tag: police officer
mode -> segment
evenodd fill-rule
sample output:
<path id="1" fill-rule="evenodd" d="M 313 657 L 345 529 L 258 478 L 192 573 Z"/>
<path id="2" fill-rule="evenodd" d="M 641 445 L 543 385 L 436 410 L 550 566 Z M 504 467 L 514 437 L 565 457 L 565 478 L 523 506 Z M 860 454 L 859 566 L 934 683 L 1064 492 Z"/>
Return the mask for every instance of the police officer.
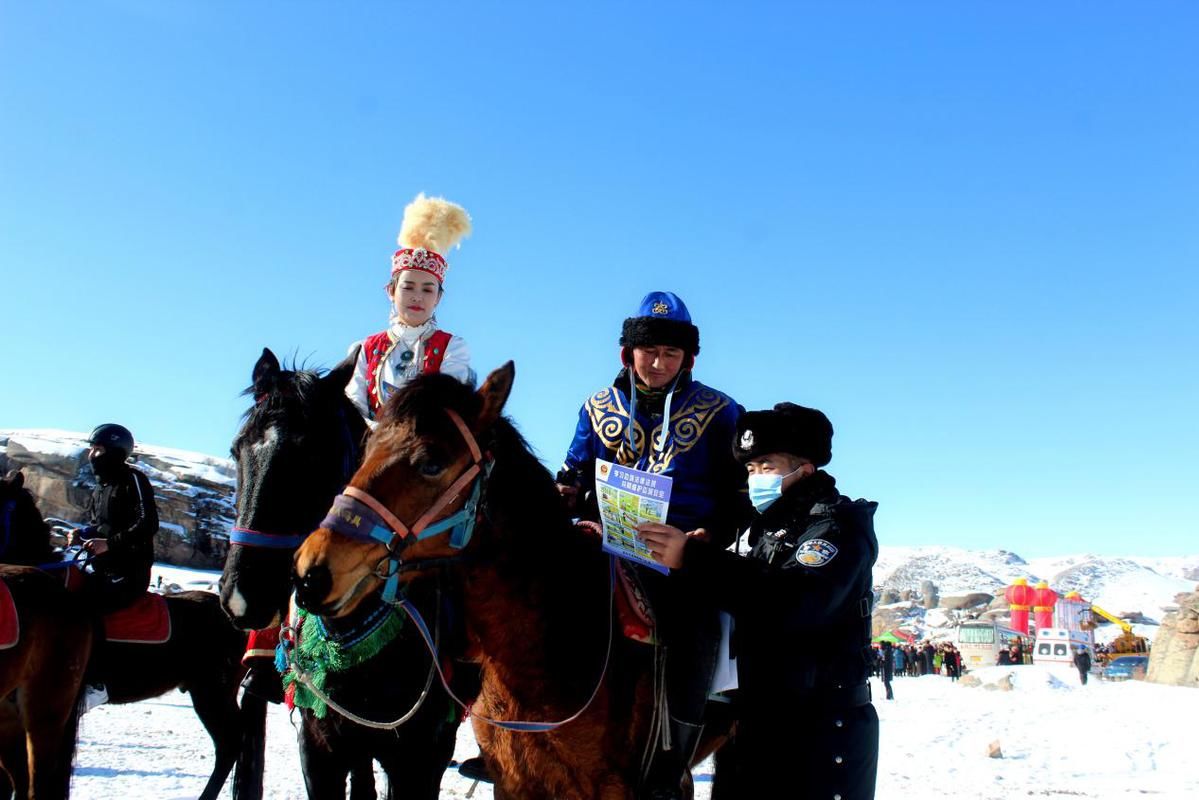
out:
<path id="1" fill-rule="evenodd" d="M 96 427 L 89 437 L 88 459 L 97 480 L 88 508 L 90 524 L 78 530 L 72 538 L 72 543 L 80 543 L 91 556 L 92 571 L 86 573 L 83 590 L 96 612 L 106 613 L 128 606 L 146 592 L 149 586 L 154 553 L 154 539 L 160 525 L 152 486 L 144 474 L 126 463 L 134 448 L 134 438 L 127 428 L 112 422 Z"/>
<path id="2" fill-rule="evenodd" d="M 808 797 L 826 800 L 869 800 L 874 794 L 878 755 L 878 716 L 870 701 L 872 570 L 878 547 L 873 528 L 874 502 L 851 500 L 838 492 L 835 479 L 821 468 L 831 460 L 832 425 L 821 411 L 783 402 L 772 410 L 746 413 L 739 418 L 732 450 L 748 472 L 750 498 L 758 513 L 751 526 L 749 558 L 725 551 L 673 527 L 651 524 L 641 526 L 641 535 L 658 560 L 683 578 L 707 587 L 719 606 L 733 614 L 736 627 L 739 709 L 737 786 L 732 797 Z"/>

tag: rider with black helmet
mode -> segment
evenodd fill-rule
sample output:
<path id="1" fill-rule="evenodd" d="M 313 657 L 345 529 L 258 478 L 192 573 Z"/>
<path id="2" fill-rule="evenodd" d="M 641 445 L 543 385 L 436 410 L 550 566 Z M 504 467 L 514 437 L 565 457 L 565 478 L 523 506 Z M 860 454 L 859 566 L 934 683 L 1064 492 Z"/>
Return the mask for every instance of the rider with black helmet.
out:
<path id="1" fill-rule="evenodd" d="M 126 463 L 134 447 L 134 438 L 126 427 L 110 423 L 98 426 L 89 437 L 88 460 L 98 481 L 88 507 L 89 525 L 78 531 L 78 539 L 92 556 L 93 571 L 87 574 L 83 590 L 99 611 L 108 612 L 130 605 L 148 589 L 154 552 L 154 538 L 159 528 L 158 515 L 152 486 L 144 474 Z"/>

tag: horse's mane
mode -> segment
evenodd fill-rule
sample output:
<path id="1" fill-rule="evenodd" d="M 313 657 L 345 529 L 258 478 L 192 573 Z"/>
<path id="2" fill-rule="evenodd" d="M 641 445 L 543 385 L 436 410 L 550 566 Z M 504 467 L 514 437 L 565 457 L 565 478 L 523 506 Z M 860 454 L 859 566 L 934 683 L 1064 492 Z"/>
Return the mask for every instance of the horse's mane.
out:
<path id="1" fill-rule="evenodd" d="M 51 526 L 43 518 L 37 504 L 37 500 L 29 489 L 24 487 L 15 488 L 7 477 L 2 479 L 4 493 L 12 493 L 12 499 L 16 502 L 20 518 L 9 519 L 11 529 L 5 532 L 8 538 L 4 552 L 0 552 L 0 559 L 12 559 L 14 563 L 26 563 L 34 565 L 50 560 L 54 550 L 50 543 Z"/>
<path id="2" fill-rule="evenodd" d="M 560 500 L 551 474 L 541 463 L 524 437 L 508 417 L 500 416 L 489 430 L 480 433 L 478 441 L 481 448 L 493 457 L 495 465 L 488 482 L 486 513 L 507 530 L 518 532 L 521 541 L 538 540 L 542 546 L 537 550 L 559 550 L 555 543 L 579 539 Z M 381 425 L 392 425 L 401 420 L 413 421 L 417 435 L 460 437 L 444 411 L 451 408 L 467 421 L 477 419 L 482 403 L 475 391 L 454 378 L 439 373 L 418 377 L 400 389 L 383 409 Z"/>
<path id="3" fill-rule="evenodd" d="M 547 641 L 558 643 L 546 654 L 554 673 L 562 683 L 554 687 L 572 696 L 595 681 L 591 666 L 599 667 L 605 640 L 600 622 L 605 619 L 610 598 L 606 581 L 606 561 L 595 538 L 576 529 L 557 492 L 554 480 L 510 418 L 501 416 L 479 436 L 479 446 L 495 459 L 482 506 L 488 534 L 476 533 L 468 558 L 493 565 L 516 590 L 515 594 L 529 598 L 541 611 Z M 459 434 L 443 410 L 450 407 L 468 421 L 477 419 L 482 401 L 474 391 L 452 377 L 437 374 L 418 377 L 396 393 L 383 412 L 383 426 L 411 419 L 418 435 L 459 438 Z"/>
<path id="4" fill-rule="evenodd" d="M 233 445 L 235 451 L 242 442 L 260 440 L 268 428 L 298 422 L 311 423 L 319 416 L 334 412 L 336 407 L 328 403 L 327 394 L 320 392 L 320 380 L 326 371 L 305 368 L 301 365 L 292 364 L 285 367 L 272 379 L 269 387 L 251 386 L 242 392 L 242 396 L 253 396 L 256 402 L 242 415 L 243 423 Z M 345 397 L 345 405 L 349 406 L 349 400 Z"/>

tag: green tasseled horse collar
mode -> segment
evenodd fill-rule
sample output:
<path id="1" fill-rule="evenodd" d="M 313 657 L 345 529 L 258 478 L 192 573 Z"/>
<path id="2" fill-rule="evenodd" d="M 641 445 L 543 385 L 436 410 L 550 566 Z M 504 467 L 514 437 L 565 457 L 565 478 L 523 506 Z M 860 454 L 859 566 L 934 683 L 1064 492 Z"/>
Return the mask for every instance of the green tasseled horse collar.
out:
<path id="1" fill-rule="evenodd" d="M 327 693 L 327 681 L 329 674 L 348 670 L 373 658 L 397 637 L 404 625 L 404 616 L 391 606 L 381 606 L 364 621 L 361 629 L 347 635 L 331 636 L 318 617 L 299 610 L 295 626 L 298 640 L 289 655 L 322 693 Z M 296 678 L 292 663 L 287 665 L 282 677 L 283 686 L 292 706 L 311 710 L 317 718 L 325 718 L 328 706 Z"/>

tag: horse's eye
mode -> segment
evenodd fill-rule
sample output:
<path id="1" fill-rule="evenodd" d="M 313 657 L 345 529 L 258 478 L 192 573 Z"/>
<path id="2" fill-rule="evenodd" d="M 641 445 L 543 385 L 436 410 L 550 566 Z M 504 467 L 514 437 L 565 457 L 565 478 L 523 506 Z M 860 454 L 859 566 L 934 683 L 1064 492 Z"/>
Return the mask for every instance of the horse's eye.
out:
<path id="1" fill-rule="evenodd" d="M 422 462 L 418 467 L 419 472 L 426 477 L 436 477 L 444 471 L 444 467 L 439 463 L 431 460 Z"/>

